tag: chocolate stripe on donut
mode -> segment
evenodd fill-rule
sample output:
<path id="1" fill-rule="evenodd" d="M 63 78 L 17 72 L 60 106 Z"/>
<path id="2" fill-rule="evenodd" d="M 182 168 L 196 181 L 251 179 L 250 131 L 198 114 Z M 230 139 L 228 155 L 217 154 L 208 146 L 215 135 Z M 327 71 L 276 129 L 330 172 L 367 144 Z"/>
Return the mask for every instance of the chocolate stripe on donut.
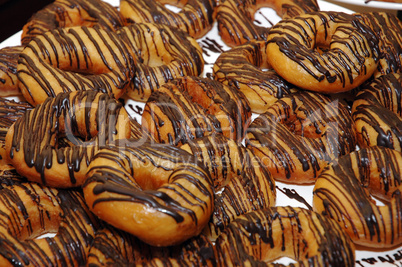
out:
<path id="1" fill-rule="evenodd" d="M 16 96 L 21 94 L 18 86 L 17 69 L 17 64 L 19 55 L 22 51 L 24 47 L 22 46 L 15 46 L 11 47 L 5 47 L 0 50 L 0 97 L 7 96 Z"/>

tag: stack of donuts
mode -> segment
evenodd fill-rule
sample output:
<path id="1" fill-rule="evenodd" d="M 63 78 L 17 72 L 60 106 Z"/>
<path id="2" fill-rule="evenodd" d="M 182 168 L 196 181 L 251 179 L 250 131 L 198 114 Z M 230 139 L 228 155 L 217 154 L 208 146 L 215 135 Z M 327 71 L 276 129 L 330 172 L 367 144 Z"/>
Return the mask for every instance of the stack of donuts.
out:
<path id="1" fill-rule="evenodd" d="M 263 1 L 241 0 L 121 0 L 116 7 L 102 0 L 56 0 L 30 17 L 22 30 L 21 44 L 0 49 L 0 266 L 104 266 L 109 265 L 180 266 L 280 266 L 278 259 L 288 257 L 301 266 L 355 266 L 357 247 L 391 249 L 402 246 L 402 50 L 402 22 L 394 15 L 380 12 L 347 14 L 333 11 L 321 11 L 316 0 L 277 0 Z M 312 204 L 305 207 L 277 205 L 278 183 L 312 188 Z M 207 62 L 205 48 L 200 40 L 215 28 L 225 47 L 214 62 Z M 258 26 L 253 22 L 255 13 L 262 7 L 272 8 L 280 18 L 279 22 L 266 27 Z M 143 105 L 133 115 L 132 102 Z"/>

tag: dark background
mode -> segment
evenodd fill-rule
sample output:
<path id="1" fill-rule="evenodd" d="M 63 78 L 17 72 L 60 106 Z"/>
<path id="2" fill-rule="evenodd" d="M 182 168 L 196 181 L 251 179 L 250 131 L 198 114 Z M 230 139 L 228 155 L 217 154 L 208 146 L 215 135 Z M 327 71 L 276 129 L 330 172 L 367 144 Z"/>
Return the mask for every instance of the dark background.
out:
<path id="1" fill-rule="evenodd" d="M 34 13 L 53 1 L 54 0 L 0 0 L 0 42 L 1 42 L 22 29 L 23 26 L 27 21 Z"/>

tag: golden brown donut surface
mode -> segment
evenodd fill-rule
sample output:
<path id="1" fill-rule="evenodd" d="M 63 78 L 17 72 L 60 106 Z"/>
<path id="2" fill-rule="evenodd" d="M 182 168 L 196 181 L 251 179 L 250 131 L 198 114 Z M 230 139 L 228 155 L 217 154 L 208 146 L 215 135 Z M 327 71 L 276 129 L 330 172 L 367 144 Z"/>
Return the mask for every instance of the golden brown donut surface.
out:
<path id="1" fill-rule="evenodd" d="M 249 101 L 252 112 L 258 113 L 262 113 L 274 102 L 278 99 L 296 90 L 293 85 L 290 84 L 275 72 L 268 63 L 268 59 L 266 53 L 266 42 L 254 40 L 235 47 L 227 51 L 221 53 L 213 65 L 213 76 L 215 80 L 235 87 L 242 92 Z"/>
<path id="2" fill-rule="evenodd" d="M 283 20 L 272 27 L 267 38 L 267 55 L 269 62 L 275 71 L 286 80 L 298 87 L 308 90 L 324 93 L 335 93 L 348 91 L 360 85 L 372 75 L 376 70 L 379 58 L 378 37 L 364 22 L 351 15 L 340 12 L 323 12 L 314 12 Z"/>
<path id="3" fill-rule="evenodd" d="M 204 66 L 204 61 L 201 49 L 196 40 L 184 32 L 162 24 L 142 23 L 137 23 L 121 28 L 118 32 L 119 37 L 126 41 L 130 49 L 136 57 L 136 71 L 126 93 L 129 98 L 139 101 L 145 102 L 149 97 L 151 93 L 167 82 L 183 76 L 199 76 L 203 72 Z"/>
<path id="4" fill-rule="evenodd" d="M 216 0 L 132 0 L 120 0 L 120 11 L 124 18 L 128 20 L 129 23 L 144 23 L 144 22 L 168 25 L 186 32 L 191 36 L 197 39 L 205 35 L 212 27 L 215 17 Z M 178 13 L 174 12 L 165 7 L 165 4 L 173 5 L 181 9 Z"/>
<path id="5" fill-rule="evenodd" d="M 123 17 L 117 9 L 106 2 L 101 0 L 55 0 L 54 2 L 48 5 L 34 14 L 23 27 L 22 31 L 21 40 L 22 45 L 26 45 L 35 37 L 42 34 L 47 31 L 59 28 L 78 26 L 83 26 L 92 27 L 96 25 L 108 31 L 113 31 L 125 25 L 126 23 Z"/>
<path id="6" fill-rule="evenodd" d="M 34 38 L 24 49 L 20 55 L 18 62 L 17 71 L 20 89 L 25 99 L 33 105 L 37 105 L 50 96 L 55 96 L 61 92 L 68 92 L 82 90 L 95 90 L 107 93 L 117 99 L 124 94 L 135 70 L 134 59 L 126 44 L 114 33 L 95 27 L 91 28 L 85 27 L 74 27 L 70 28 L 59 28 L 45 33 Z"/>
<path id="7" fill-rule="evenodd" d="M 20 174 L 32 181 L 55 187 L 71 187 L 80 186 L 85 179 L 86 171 L 91 159 L 100 146 L 115 139 L 130 137 L 129 117 L 122 104 L 105 94 L 93 91 L 76 91 L 69 93 L 61 93 L 54 98 L 49 98 L 42 104 L 33 109 L 28 111 L 11 126 L 6 136 L 6 154 L 8 162 L 14 166 Z M 65 142 L 59 143 L 60 137 L 65 137 Z"/>
<path id="8" fill-rule="evenodd" d="M 117 228 L 132 234 L 148 244 L 155 246 L 167 246 L 179 244 L 201 233 L 208 222 L 214 207 L 214 191 L 211 178 L 200 162 L 190 154 L 181 149 L 168 145 L 145 143 L 139 145 L 131 140 L 120 140 L 117 145 L 110 145 L 103 148 L 95 155 L 90 164 L 86 182 L 83 187 L 86 202 L 90 208 L 98 217 Z"/>
<path id="9" fill-rule="evenodd" d="M 318 175 L 331 160 L 335 160 L 340 156 L 355 150 L 357 143 L 352 117 L 344 104 L 338 100 L 334 100 L 324 95 L 307 91 L 300 91 L 280 99 L 269 107 L 267 111 L 255 119 L 247 130 L 246 143 L 268 168 L 277 181 L 288 183 L 313 183 Z"/>
<path id="10" fill-rule="evenodd" d="M 245 131 L 250 122 L 251 116 L 251 111 L 248 102 L 240 91 L 211 79 L 191 76 L 187 76 L 172 81 L 165 84 L 151 95 L 146 104 L 142 116 L 142 127 L 151 134 L 157 143 L 167 143 L 175 145 L 185 144 L 191 140 L 207 135 L 215 133 L 222 134 L 227 137 L 240 142 L 244 137 Z"/>
<path id="11" fill-rule="evenodd" d="M 319 7 L 316 0 L 224 0 L 218 5 L 216 18 L 217 20 L 219 34 L 224 42 L 230 47 L 234 47 L 245 43 L 252 40 L 265 40 L 271 27 L 264 27 L 254 24 L 254 15 L 260 8 L 265 7 L 273 8 L 280 17 L 285 18 L 293 17 L 302 14 L 315 11 L 319 11 Z"/>
<path id="12" fill-rule="evenodd" d="M 341 157 L 338 162 L 330 165 L 320 175 L 316 181 L 313 193 L 313 202 L 314 210 L 336 220 L 339 224 L 355 243 L 365 247 L 382 248 L 389 248 L 402 245 L 402 223 L 401 219 L 402 207 L 401 191 L 402 187 L 401 175 L 402 171 L 402 156 L 401 152 L 382 147 L 368 147 Z M 375 203 L 371 196 L 374 196 L 383 201 L 384 205 Z"/>
<path id="13" fill-rule="evenodd" d="M 355 248 L 349 237 L 335 221 L 312 211 L 306 209 L 290 207 L 273 207 L 252 212 L 240 216 L 226 228 L 216 241 L 216 257 L 218 262 L 217 266 L 278 266 L 274 261 L 282 257 L 289 257 L 297 262 L 288 266 L 355 266 Z"/>
<path id="14" fill-rule="evenodd" d="M 0 50 L 0 97 L 12 96 L 16 96 L 21 94 L 18 86 L 17 69 L 18 58 L 24 47 L 22 46 L 12 46 L 8 47 L 5 47 Z"/>

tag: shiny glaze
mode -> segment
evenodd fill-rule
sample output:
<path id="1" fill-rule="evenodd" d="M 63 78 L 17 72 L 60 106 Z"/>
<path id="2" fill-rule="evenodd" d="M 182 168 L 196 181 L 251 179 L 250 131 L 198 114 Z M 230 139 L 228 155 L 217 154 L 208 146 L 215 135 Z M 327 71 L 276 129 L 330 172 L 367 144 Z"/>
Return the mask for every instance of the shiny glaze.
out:
<path id="1" fill-rule="evenodd" d="M 266 41 L 252 41 L 235 47 L 227 51 L 222 52 L 214 63 L 213 70 L 213 75 L 214 79 L 225 84 L 235 86 L 238 90 L 242 91 L 250 103 L 251 111 L 257 113 L 262 113 L 274 102 L 278 99 L 296 90 L 294 87 L 281 77 L 269 66 L 267 56 L 265 52 Z"/>
<path id="2" fill-rule="evenodd" d="M 120 3 L 120 11 L 124 18 L 127 19 L 129 23 L 154 23 L 168 25 L 174 28 L 178 28 L 195 38 L 200 38 L 206 34 L 212 27 L 215 17 L 215 8 L 217 4 L 215 0 L 190 0 L 186 1 L 168 0 L 161 1 L 157 0 L 122 0 Z M 169 4 L 182 9 L 177 13 L 173 12 L 165 7 L 164 4 Z"/>
<path id="3" fill-rule="evenodd" d="M 142 117 L 142 126 L 153 135 L 156 141 L 160 143 L 167 143 L 175 145 L 185 144 L 191 140 L 213 133 L 219 133 L 229 138 L 239 141 L 243 139 L 245 131 L 250 122 L 251 112 L 248 102 L 244 97 L 243 94 L 234 88 L 222 84 L 216 81 L 206 78 L 187 76 L 170 82 L 165 84 L 151 95 L 146 104 L 144 110 Z"/>
<path id="4" fill-rule="evenodd" d="M 352 107 L 352 113 L 358 135 L 359 145 L 363 147 L 368 146 L 382 146 L 402 151 L 402 78 L 400 74 L 390 73 L 376 78 L 362 86 L 358 93 Z"/>
<path id="5" fill-rule="evenodd" d="M 216 257 L 218 261 L 218 266 L 279 266 L 272 262 L 281 257 L 289 257 L 295 260 L 297 266 L 354 266 L 355 254 L 354 245 L 336 222 L 306 209 L 289 207 L 272 207 L 274 208 L 263 209 L 251 212 L 240 216 L 225 229 L 216 242 Z"/>
<path id="6" fill-rule="evenodd" d="M 340 156 L 355 150 L 357 141 L 355 135 L 352 118 L 346 107 L 343 103 L 321 94 L 305 91 L 300 91 L 280 99 L 265 112 L 255 119 L 247 131 L 246 143 L 269 169 L 277 180 L 293 183 L 312 183 L 329 161 L 335 160 Z"/>
<path id="7" fill-rule="evenodd" d="M 245 43 L 252 40 L 266 40 L 270 28 L 268 27 L 257 26 L 254 22 L 254 15 L 260 7 L 268 7 L 273 8 L 280 17 L 285 18 L 293 17 L 302 14 L 315 11 L 319 11 L 318 3 L 314 0 L 234 0 L 226 0 L 217 7 L 217 20 L 219 33 L 225 43 L 229 46 L 234 47 Z"/>
<path id="8" fill-rule="evenodd" d="M 21 42 L 23 46 L 27 45 L 33 38 L 49 30 L 52 30 L 61 27 L 61 28 L 77 26 L 86 26 L 91 27 L 96 25 L 108 31 L 113 31 L 125 25 L 125 21 L 117 9 L 106 2 L 99 0 L 55 0 L 54 2 L 48 5 L 34 14 L 33 15 L 24 26 L 21 38 Z"/>
<path id="9" fill-rule="evenodd" d="M 340 158 L 337 163 L 331 164 L 317 179 L 313 192 L 313 202 L 314 210 L 334 219 L 338 222 L 356 244 L 376 248 L 389 248 L 402 245 L 402 223 L 401 219 L 402 207 L 401 191 L 402 187 L 402 153 L 391 149 L 382 147 L 368 147 L 351 153 Z M 384 201 L 384 205 L 377 205 L 371 198 L 370 194 Z"/>
<path id="10" fill-rule="evenodd" d="M 114 32 L 108 32 L 97 27 L 92 28 L 84 27 L 74 27 L 69 29 L 60 28 L 50 31 L 33 39 L 25 48 L 20 55 L 17 68 L 20 88 L 25 99 L 33 105 L 37 105 L 50 96 L 55 96 L 59 93 L 83 90 L 97 90 L 118 98 L 123 95 L 135 72 L 134 60 L 127 47 Z"/>
<path id="11" fill-rule="evenodd" d="M 195 40 L 184 32 L 165 25 L 160 25 L 148 23 L 137 23 L 121 28 L 118 32 L 118 36 L 128 44 L 130 49 L 135 56 L 136 60 L 136 71 L 126 92 L 127 96 L 132 99 L 144 102 L 147 100 L 151 93 L 167 82 L 183 76 L 200 76 L 204 68 L 204 61 L 201 48 Z"/>

